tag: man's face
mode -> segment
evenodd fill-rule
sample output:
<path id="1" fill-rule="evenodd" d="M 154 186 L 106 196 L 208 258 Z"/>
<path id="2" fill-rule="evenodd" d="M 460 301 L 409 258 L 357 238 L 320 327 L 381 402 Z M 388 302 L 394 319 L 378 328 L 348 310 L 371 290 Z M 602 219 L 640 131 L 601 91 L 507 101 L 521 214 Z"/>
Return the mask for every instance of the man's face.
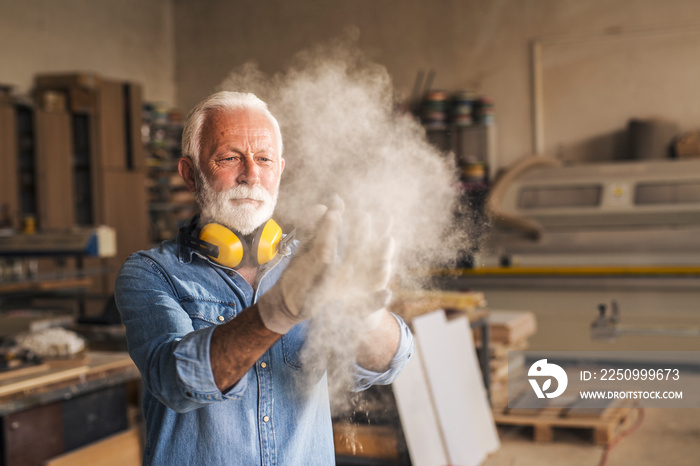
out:
<path id="1" fill-rule="evenodd" d="M 284 168 L 284 161 L 279 152 L 280 144 L 273 123 L 261 112 L 253 110 L 223 110 L 212 114 L 207 118 L 202 128 L 200 157 L 198 167 L 195 171 L 197 182 L 196 196 L 201 208 L 203 221 L 220 223 L 243 234 L 248 234 L 272 217 L 276 203 L 281 175 Z"/>

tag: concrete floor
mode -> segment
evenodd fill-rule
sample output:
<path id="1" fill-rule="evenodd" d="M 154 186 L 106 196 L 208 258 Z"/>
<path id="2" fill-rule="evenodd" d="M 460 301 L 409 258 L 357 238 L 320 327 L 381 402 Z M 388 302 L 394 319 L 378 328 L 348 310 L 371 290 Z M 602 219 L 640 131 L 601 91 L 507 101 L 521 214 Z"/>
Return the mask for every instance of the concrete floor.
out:
<path id="1" fill-rule="evenodd" d="M 644 409 L 642 424 L 632 433 L 621 439 L 610 449 L 606 465 L 613 466 L 696 465 L 700 463 L 700 409 L 656 409 Z M 499 429 L 502 444 L 500 449 L 485 461 L 481 466 L 525 466 L 536 465 L 594 466 L 600 464 L 606 448 L 594 444 L 582 431 L 556 430 L 553 443 L 534 443 L 530 432 L 521 428 Z M 638 413 L 633 413 L 621 427 L 625 428 L 634 425 Z"/>

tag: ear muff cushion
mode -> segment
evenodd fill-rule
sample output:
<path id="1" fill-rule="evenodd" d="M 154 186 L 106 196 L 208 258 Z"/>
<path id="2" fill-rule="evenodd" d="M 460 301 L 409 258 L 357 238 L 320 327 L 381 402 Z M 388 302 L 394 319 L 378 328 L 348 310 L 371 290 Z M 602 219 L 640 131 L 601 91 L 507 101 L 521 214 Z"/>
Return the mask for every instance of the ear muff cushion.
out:
<path id="1" fill-rule="evenodd" d="M 259 265 L 267 263 L 275 257 L 278 251 L 278 246 L 283 234 L 282 229 L 274 220 L 270 219 L 260 231 L 253 245 L 253 250 L 257 252 L 257 260 Z"/>
<path id="2" fill-rule="evenodd" d="M 227 267 L 234 268 L 240 265 L 243 259 L 245 251 L 244 243 L 239 239 L 237 235 L 227 228 L 222 225 L 214 223 L 209 223 L 202 228 L 199 237 L 200 240 L 213 244 L 219 248 L 219 252 L 218 257 L 211 257 L 216 262 Z"/>

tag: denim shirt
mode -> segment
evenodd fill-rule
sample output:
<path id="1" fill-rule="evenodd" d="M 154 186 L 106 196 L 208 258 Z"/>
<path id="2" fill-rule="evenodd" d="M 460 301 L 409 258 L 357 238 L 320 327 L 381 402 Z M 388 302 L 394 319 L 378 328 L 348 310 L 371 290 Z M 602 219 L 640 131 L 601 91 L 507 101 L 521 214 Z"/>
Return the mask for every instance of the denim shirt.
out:
<path id="1" fill-rule="evenodd" d="M 132 254 L 119 271 L 115 287 L 115 299 L 125 325 L 129 352 L 140 371 L 144 385 L 143 406 L 147 434 L 143 463 L 149 465 L 331 465 L 335 463 L 332 428 L 326 373 L 322 370 L 306 368 L 300 353 L 309 322 L 296 325 L 264 354 L 239 382 L 223 393 L 217 388 L 211 370 L 209 352 L 211 335 L 216 326 L 230 321 L 276 283 L 291 257 L 281 255 L 260 269 L 255 289 L 236 272 L 216 266 L 175 240 L 164 242 L 161 247 Z M 356 365 L 355 377 L 358 390 L 374 384 L 388 384 L 396 377 L 413 352 L 413 338 L 405 323 L 396 317 L 401 329 L 401 344 L 386 373 L 368 371 Z"/>

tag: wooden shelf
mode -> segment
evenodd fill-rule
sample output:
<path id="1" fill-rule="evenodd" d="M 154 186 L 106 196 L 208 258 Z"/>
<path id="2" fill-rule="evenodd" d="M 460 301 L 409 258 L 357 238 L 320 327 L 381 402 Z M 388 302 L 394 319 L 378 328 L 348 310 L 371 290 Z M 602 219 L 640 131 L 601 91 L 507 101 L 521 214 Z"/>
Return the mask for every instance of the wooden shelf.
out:
<path id="1" fill-rule="evenodd" d="M 72 278 L 39 280 L 31 280 L 11 282 L 0 282 L 0 294 L 4 294 L 26 292 L 44 292 L 66 290 L 71 290 L 83 288 L 89 288 L 92 284 L 92 280 L 88 277 L 77 278 L 72 276 Z"/>

